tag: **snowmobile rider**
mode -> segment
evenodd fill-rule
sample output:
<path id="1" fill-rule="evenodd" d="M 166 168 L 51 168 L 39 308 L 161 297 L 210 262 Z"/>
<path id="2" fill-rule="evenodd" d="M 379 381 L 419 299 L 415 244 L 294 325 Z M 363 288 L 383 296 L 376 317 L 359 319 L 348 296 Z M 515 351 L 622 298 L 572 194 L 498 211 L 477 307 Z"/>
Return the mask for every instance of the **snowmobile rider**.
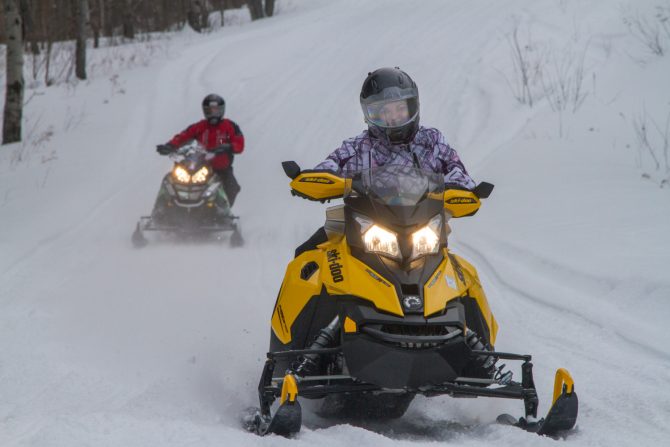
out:
<path id="1" fill-rule="evenodd" d="M 350 177 L 357 172 L 389 164 L 413 167 L 442 174 L 447 185 L 452 188 L 473 189 L 476 185 L 467 172 L 456 151 L 449 145 L 440 131 L 431 127 L 419 126 L 419 95 L 417 85 L 408 74 L 396 67 L 394 68 L 381 68 L 369 73 L 362 86 L 360 96 L 360 103 L 368 128 L 359 135 L 346 140 L 322 162 L 316 166 L 314 170 L 330 170 L 344 177 Z M 303 252 L 314 248 L 328 239 L 324 228 L 320 228 L 311 238 L 296 249 L 296 257 Z"/>
<path id="2" fill-rule="evenodd" d="M 214 151 L 218 153 L 211 161 L 211 167 L 220 177 L 231 207 L 234 203 L 237 195 L 241 189 L 233 173 L 232 163 L 235 155 L 244 152 L 244 137 L 238 125 L 231 120 L 224 118 L 225 102 L 223 98 L 216 94 L 209 94 L 202 100 L 202 108 L 205 119 L 192 124 L 183 131 L 172 138 L 168 143 L 157 146 L 157 152 L 162 155 L 166 155 L 175 151 L 182 145 L 194 139 L 198 141 L 209 151 Z"/>

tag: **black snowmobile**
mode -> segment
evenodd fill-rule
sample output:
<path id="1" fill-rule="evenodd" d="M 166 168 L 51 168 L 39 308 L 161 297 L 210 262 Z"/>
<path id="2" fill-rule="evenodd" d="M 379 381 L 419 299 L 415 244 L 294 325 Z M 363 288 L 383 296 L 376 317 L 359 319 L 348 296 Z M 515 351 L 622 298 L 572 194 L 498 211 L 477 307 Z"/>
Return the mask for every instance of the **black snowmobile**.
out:
<path id="1" fill-rule="evenodd" d="M 238 217 L 233 214 L 220 178 L 215 174 L 210 165 L 210 161 L 218 152 L 205 150 L 196 140 L 169 155 L 174 162 L 172 170 L 164 176 L 151 216 L 141 216 L 131 239 L 135 247 L 144 247 L 148 242 L 144 232 L 160 232 L 183 237 L 199 237 L 213 235 L 218 237 L 225 232 L 232 232 L 230 242 L 232 246 L 241 246 L 243 242 L 238 222 Z"/>
<path id="2" fill-rule="evenodd" d="M 364 171 L 347 180 L 325 171 L 303 171 L 293 162 L 284 162 L 284 170 L 291 179 L 292 194 L 309 199 L 323 201 L 344 197 L 344 204 L 328 208 L 322 237 L 303 249 L 288 266 L 271 318 L 270 347 L 258 388 L 260 407 L 244 415 L 245 428 L 258 434 L 292 435 L 300 430 L 302 417 L 298 397 L 322 400 L 320 415 L 359 420 L 402 417 L 415 395 L 465 397 L 491 397 L 523 400 L 526 417 L 500 416 L 498 420 L 543 435 L 556 435 L 575 426 L 578 402 L 570 374 L 562 368 L 556 372 L 553 401 L 546 418 L 537 420 L 538 398 L 533 380 L 531 356 L 495 351 L 494 346 L 498 327 L 473 266 L 447 248 L 448 218 L 475 215 L 481 200 L 490 194 L 494 186 L 483 182 L 472 191 L 446 187 L 440 175 L 410 167 L 387 166 Z M 520 382 L 498 360 L 522 361 Z"/>

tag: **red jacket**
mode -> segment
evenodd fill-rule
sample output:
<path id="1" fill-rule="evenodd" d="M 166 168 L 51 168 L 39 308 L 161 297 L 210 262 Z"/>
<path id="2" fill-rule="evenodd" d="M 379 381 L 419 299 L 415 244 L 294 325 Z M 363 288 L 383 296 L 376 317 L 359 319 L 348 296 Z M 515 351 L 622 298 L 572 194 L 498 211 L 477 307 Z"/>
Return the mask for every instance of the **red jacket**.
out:
<path id="1" fill-rule="evenodd" d="M 239 154 L 243 152 L 244 148 L 244 137 L 238 125 L 232 121 L 225 118 L 216 125 L 211 125 L 208 121 L 204 119 L 193 124 L 183 131 L 172 138 L 169 143 L 176 147 L 179 147 L 193 139 L 198 140 L 207 150 L 211 150 L 225 143 L 230 143 L 234 154 Z M 231 166 L 231 158 L 226 154 L 221 154 L 211 160 L 211 165 L 214 170 L 221 170 Z"/>

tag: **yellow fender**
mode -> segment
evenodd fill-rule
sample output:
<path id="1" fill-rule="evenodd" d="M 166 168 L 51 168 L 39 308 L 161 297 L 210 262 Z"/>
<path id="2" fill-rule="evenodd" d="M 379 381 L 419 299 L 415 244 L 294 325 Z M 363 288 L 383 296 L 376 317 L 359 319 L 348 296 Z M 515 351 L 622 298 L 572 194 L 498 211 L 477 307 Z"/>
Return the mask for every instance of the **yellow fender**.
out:
<path id="1" fill-rule="evenodd" d="M 444 249 L 445 258 L 424 286 L 424 316 L 427 318 L 443 310 L 451 300 L 468 295 L 475 299 L 489 330 L 491 346 L 495 345 L 498 325 L 493 315 L 482 287 L 476 269 L 471 264 L 461 257 L 451 253 L 446 249 Z"/>
<path id="2" fill-rule="evenodd" d="M 291 328 L 301 312 L 312 297 L 320 294 L 324 285 L 327 293 L 333 296 L 342 295 L 353 295 L 370 302 L 379 310 L 402 317 L 404 314 L 395 288 L 378 273 L 352 255 L 345 237 L 332 240 L 318 246 L 319 249 L 305 252 L 292 261 L 288 265 L 271 320 L 272 329 L 279 340 L 285 345 L 291 341 Z M 315 263 L 319 268 L 307 279 L 301 279 L 301 270 L 311 263 Z M 350 322 L 348 328 L 352 327 Z"/>

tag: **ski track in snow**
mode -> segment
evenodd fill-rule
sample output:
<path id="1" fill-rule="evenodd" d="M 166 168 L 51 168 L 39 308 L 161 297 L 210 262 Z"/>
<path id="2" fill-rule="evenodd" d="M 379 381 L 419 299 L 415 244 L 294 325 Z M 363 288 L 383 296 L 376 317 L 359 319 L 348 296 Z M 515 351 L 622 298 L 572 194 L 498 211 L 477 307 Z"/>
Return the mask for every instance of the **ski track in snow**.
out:
<path id="1" fill-rule="evenodd" d="M 471 259 L 480 270 L 485 272 L 495 280 L 492 288 L 503 287 L 509 290 L 515 295 L 523 298 L 528 302 L 548 308 L 549 314 L 565 314 L 573 320 L 581 320 L 591 326 L 593 330 L 613 330 L 617 337 L 637 348 L 641 348 L 656 359 L 670 361 L 670 354 L 662 350 L 665 346 L 658 347 L 635 340 L 615 328 L 607 328 L 607 322 L 594 319 L 582 312 L 579 306 L 578 299 L 573 299 L 568 303 L 563 303 L 559 300 L 553 301 L 526 292 L 522 287 L 505 280 L 492 263 L 488 261 L 485 254 L 480 250 L 467 243 L 460 243 L 458 248 L 463 247 L 468 254 L 466 258 Z M 601 284 L 606 283 L 607 289 L 615 286 L 607 284 L 605 279 L 595 278 L 559 265 L 531 256 L 522 250 L 510 250 L 509 244 L 498 244 L 507 248 L 501 252 L 507 252 L 505 264 L 509 268 L 516 263 L 517 270 L 525 269 L 523 275 L 544 275 L 548 290 L 552 289 L 551 284 L 570 289 L 565 284 L 568 280 L 576 278 Z M 573 288 L 574 295 L 583 296 L 591 293 L 578 288 Z M 525 254 L 529 260 L 518 262 L 519 254 Z M 562 297 L 571 295 L 563 292 Z M 658 344 L 659 340 L 649 340 Z M 591 289 L 597 289 L 593 283 Z M 556 292 L 549 295 L 555 296 Z"/>

